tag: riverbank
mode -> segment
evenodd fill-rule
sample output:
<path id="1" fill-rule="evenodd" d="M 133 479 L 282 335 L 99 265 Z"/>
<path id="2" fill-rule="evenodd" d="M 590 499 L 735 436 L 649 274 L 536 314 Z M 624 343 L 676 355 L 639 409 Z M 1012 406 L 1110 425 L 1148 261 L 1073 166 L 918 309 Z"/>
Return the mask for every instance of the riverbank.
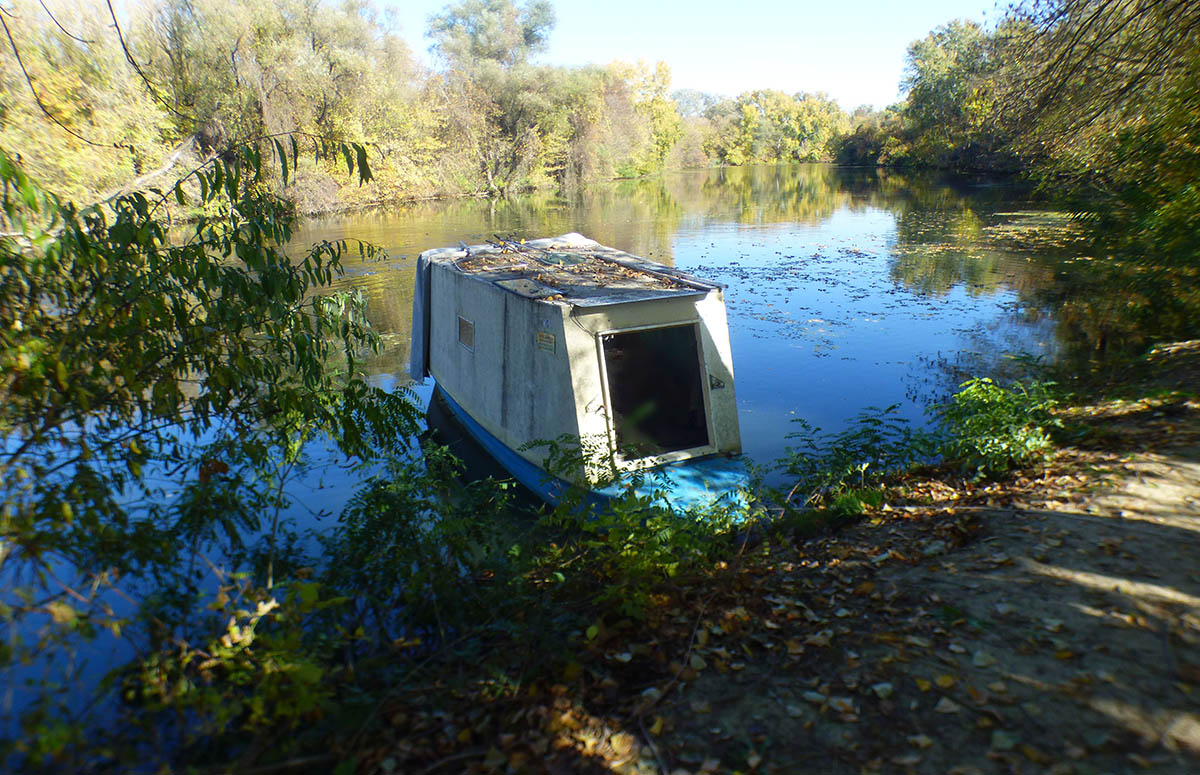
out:
<path id="1" fill-rule="evenodd" d="M 1090 430 L 1078 444 L 1059 450 L 1046 466 L 978 487 L 943 475 L 913 476 L 889 489 L 886 503 L 847 529 L 808 540 L 778 540 L 748 550 L 699 577 L 659 590 L 644 620 L 608 620 L 580 638 L 577 656 L 560 667 L 470 688 L 443 677 L 379 707 L 382 727 L 340 749 L 363 772 L 956 772 L 1192 772 L 1200 755 L 1200 576 L 1194 547 L 1200 512 L 1200 341 L 1157 349 L 1114 398 L 1104 398 L 1063 411 Z"/>

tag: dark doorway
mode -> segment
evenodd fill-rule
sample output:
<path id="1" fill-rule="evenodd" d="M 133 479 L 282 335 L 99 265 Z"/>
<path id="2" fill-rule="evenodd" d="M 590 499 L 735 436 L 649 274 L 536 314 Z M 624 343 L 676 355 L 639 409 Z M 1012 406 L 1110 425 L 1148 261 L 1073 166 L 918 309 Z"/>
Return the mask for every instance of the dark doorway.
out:
<path id="1" fill-rule="evenodd" d="M 704 399 L 696 325 L 685 325 L 605 334 L 602 340 L 613 419 L 619 452 L 626 457 L 646 457 L 710 445 Z"/>

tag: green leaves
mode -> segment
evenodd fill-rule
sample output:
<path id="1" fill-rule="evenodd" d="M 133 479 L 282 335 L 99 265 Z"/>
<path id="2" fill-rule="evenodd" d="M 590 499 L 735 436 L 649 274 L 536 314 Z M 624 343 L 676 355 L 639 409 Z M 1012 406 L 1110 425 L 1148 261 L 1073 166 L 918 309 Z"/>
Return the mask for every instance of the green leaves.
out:
<path id="1" fill-rule="evenodd" d="M 233 728 L 244 734 L 266 729 L 292 730 L 306 719 L 318 718 L 334 694 L 322 662 L 325 657 L 320 640 L 308 637 L 309 613 L 345 603 L 331 600 L 320 603 L 316 584 L 299 582 L 282 600 L 241 579 L 231 579 L 232 584 L 223 585 L 209 609 L 218 615 L 209 618 L 209 625 L 224 624 L 201 645 L 182 643 L 174 653 L 154 653 L 141 660 L 125 679 L 125 700 L 153 710 L 185 711 L 192 715 L 190 733 L 221 734 Z"/>
<path id="2" fill-rule="evenodd" d="M 790 448 L 778 465 L 793 485 L 789 494 L 779 499 L 785 509 L 829 506 L 838 513 L 859 513 L 865 503 L 877 498 L 872 489 L 887 477 L 900 472 L 932 455 L 936 444 L 931 435 L 913 427 L 908 420 L 898 415 L 899 404 L 883 408 L 869 407 L 854 418 L 845 430 L 837 433 L 824 433 L 802 420 L 795 421 L 802 429 L 787 436 L 799 440 L 798 445 Z"/>
<path id="3" fill-rule="evenodd" d="M 1028 387 L 1018 382 L 1006 389 L 988 378 L 977 378 L 964 383 L 949 403 L 934 408 L 945 436 L 942 451 L 946 459 L 958 463 L 979 477 L 992 477 L 1019 467 L 1044 460 L 1053 448 L 1050 432 L 1062 423 L 1050 412 L 1057 403 L 1051 392 L 1053 383 L 1034 381 Z"/>
<path id="4" fill-rule="evenodd" d="M 0 455 L 0 559 L 5 573 L 27 572 L 45 586 L 28 600 L 3 599 L 14 621 L 37 610 L 33 600 L 63 593 L 48 568 L 69 569 L 88 580 L 92 571 L 175 573 L 181 552 L 209 548 L 217 557 L 241 551 L 244 531 L 258 530 L 284 472 L 302 458 L 305 441 L 320 436 L 331 439 L 347 457 L 362 459 L 399 453 L 416 424 L 418 413 L 404 391 L 392 394 L 368 385 L 360 368 L 361 353 L 378 347 L 359 294 L 327 292 L 340 273 L 345 242 L 323 243 L 297 259 L 287 253 L 293 221 L 285 204 L 265 193 L 262 154 L 277 153 L 281 175 L 294 168 L 299 144 L 292 138 L 231 149 L 153 199 L 138 191 L 82 210 L 39 189 L 6 154 L 0 151 L 0 233 L 0 429 L 8 441 Z M 160 217 L 170 199 L 196 207 L 197 219 L 183 232 L 169 232 Z M 349 159 L 351 171 L 369 181 L 365 148 L 335 143 L 326 146 Z M 94 611 L 76 605 L 70 621 L 89 622 Z M 312 608 L 314 588 L 301 588 L 298 606 Z M 47 609 L 55 621 L 66 624 L 68 608 Z"/>

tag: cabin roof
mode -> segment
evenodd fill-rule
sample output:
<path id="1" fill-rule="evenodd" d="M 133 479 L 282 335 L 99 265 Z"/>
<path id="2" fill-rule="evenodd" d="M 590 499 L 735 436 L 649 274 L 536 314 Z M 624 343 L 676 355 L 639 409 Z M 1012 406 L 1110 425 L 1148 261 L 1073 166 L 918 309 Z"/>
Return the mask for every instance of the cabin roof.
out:
<path id="1" fill-rule="evenodd" d="M 700 296 L 722 286 L 698 278 L 670 267 L 603 245 L 576 233 L 523 242 L 500 240 L 494 243 L 428 250 L 421 257 L 431 262 L 450 265 L 455 270 L 524 297 L 552 303 L 565 303 L 575 306 L 597 306 L 655 299 Z"/>

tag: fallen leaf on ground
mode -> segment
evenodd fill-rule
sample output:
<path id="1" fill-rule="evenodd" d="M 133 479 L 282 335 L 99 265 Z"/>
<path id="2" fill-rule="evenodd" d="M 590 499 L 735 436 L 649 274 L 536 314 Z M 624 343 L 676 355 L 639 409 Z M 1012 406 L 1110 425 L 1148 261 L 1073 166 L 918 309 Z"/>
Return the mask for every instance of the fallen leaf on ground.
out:
<path id="1" fill-rule="evenodd" d="M 974 654 L 972 662 L 977 667 L 988 667 L 993 665 L 997 662 L 996 658 L 992 656 L 988 653 L 983 651 L 978 651 Z"/>

